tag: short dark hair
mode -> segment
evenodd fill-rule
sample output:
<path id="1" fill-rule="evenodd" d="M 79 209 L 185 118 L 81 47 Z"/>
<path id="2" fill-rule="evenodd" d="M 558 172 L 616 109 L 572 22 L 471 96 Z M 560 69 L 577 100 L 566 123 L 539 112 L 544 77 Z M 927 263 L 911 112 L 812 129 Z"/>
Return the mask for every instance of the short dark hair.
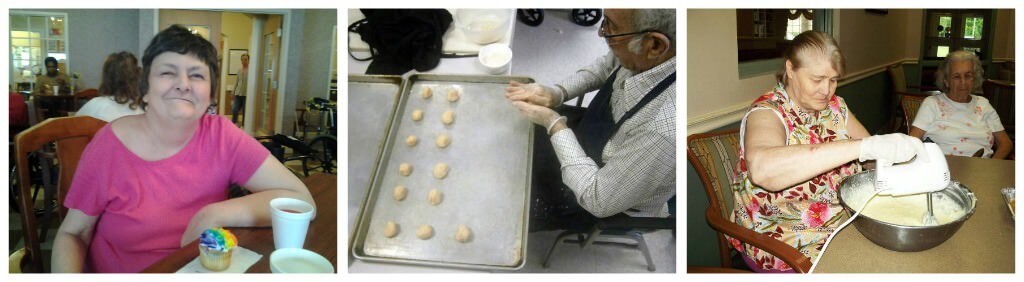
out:
<path id="1" fill-rule="evenodd" d="M 140 71 L 137 58 L 131 52 L 121 51 L 123 52 L 113 53 L 108 56 L 103 66 L 101 82 L 98 91 L 103 95 L 109 95 L 114 97 L 115 102 L 128 105 L 130 109 L 136 109 L 142 103 L 139 86 L 140 80 Z"/>
<path id="2" fill-rule="evenodd" d="M 174 25 L 158 33 L 151 41 L 149 45 L 144 52 L 142 60 L 143 65 L 142 78 L 140 84 L 140 90 L 141 96 L 147 95 L 149 83 L 148 79 L 150 72 L 152 63 L 155 57 L 166 52 L 173 52 L 184 55 L 188 54 L 194 56 L 207 65 L 210 71 L 211 91 L 211 105 L 216 103 L 216 97 L 218 93 L 220 71 L 218 60 L 217 51 L 213 44 L 199 36 L 192 33 L 185 28 L 179 25 Z M 143 101 L 142 106 L 145 111 L 146 105 Z"/>
<path id="3" fill-rule="evenodd" d="M 44 66 L 46 66 L 50 64 L 51 62 L 56 66 L 58 66 L 59 65 L 57 59 L 53 57 L 46 57 L 44 60 Z"/>

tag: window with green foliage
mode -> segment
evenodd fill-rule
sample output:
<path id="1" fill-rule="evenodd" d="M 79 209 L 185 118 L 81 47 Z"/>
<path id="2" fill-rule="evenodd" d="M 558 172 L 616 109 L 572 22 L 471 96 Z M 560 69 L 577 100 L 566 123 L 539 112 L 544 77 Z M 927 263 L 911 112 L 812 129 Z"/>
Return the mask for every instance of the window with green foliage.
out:
<path id="1" fill-rule="evenodd" d="M 992 10 L 963 10 L 929 9 L 927 13 L 927 19 L 923 41 L 924 52 L 923 57 L 927 60 L 938 60 L 945 57 L 951 52 L 958 50 L 963 50 L 973 52 L 983 60 L 988 58 L 988 39 L 987 35 L 990 31 Z"/>
<path id="2" fill-rule="evenodd" d="M 974 39 L 978 40 L 982 39 L 982 33 L 984 29 L 984 20 L 982 17 L 973 17 L 968 17 L 965 19 L 964 32 L 964 39 Z"/>

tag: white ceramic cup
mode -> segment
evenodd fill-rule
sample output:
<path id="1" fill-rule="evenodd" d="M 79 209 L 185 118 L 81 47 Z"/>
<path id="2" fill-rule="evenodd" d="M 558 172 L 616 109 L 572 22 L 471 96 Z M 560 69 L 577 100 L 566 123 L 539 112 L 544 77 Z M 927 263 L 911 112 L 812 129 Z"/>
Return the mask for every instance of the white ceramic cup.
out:
<path id="1" fill-rule="evenodd" d="M 507 44 L 493 43 L 485 46 L 481 48 L 478 54 L 478 61 L 480 64 L 488 73 L 498 75 L 508 72 L 513 54 L 511 50 Z"/>
<path id="2" fill-rule="evenodd" d="M 304 201 L 292 198 L 276 198 L 270 201 L 270 207 L 272 218 L 272 226 L 275 249 L 290 248 L 302 248 L 305 240 L 309 224 L 315 213 L 315 207 Z"/>

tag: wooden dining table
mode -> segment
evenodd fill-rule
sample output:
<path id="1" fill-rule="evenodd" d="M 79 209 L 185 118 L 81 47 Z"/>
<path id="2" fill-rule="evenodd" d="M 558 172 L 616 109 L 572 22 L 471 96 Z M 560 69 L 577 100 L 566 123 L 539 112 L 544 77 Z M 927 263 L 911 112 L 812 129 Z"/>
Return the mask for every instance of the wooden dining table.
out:
<path id="1" fill-rule="evenodd" d="M 328 259 L 337 272 L 338 267 L 337 256 L 337 175 L 317 173 L 302 180 L 309 189 L 316 204 L 316 216 L 310 224 L 303 247 Z M 260 259 L 246 271 L 249 273 L 271 273 L 269 263 L 270 254 L 275 250 L 272 227 L 267 227 L 228 228 L 237 238 L 240 246 L 262 255 Z M 143 272 L 148 273 L 172 273 L 177 271 L 199 256 L 198 239 L 146 268 Z"/>
<path id="2" fill-rule="evenodd" d="M 960 182 L 974 193 L 977 199 L 975 212 L 951 238 L 934 248 L 917 252 L 899 252 L 886 249 L 868 240 L 851 224 L 838 233 L 825 251 L 816 269 L 815 273 L 1014 273 L 1015 259 L 1015 230 L 1014 219 L 1000 191 L 1004 187 L 1014 187 L 1014 161 L 954 156 L 946 156 L 952 180 Z"/>
<path id="3" fill-rule="evenodd" d="M 43 118 L 60 117 L 67 116 L 67 113 L 76 111 L 74 96 L 70 95 L 49 95 L 33 94 L 30 98 L 41 113 L 40 114 Z"/>

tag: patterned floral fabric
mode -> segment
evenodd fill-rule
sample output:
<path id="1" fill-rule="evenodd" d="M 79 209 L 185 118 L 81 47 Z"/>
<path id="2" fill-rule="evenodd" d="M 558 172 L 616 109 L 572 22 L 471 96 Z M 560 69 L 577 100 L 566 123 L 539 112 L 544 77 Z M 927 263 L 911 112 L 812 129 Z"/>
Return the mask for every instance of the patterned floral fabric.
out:
<path id="1" fill-rule="evenodd" d="M 855 160 L 794 186 L 777 192 L 769 191 L 755 185 L 750 181 L 741 141 L 736 172 L 739 185 L 733 192 L 735 200 L 732 219 L 736 223 L 789 244 L 814 261 L 826 239 L 842 221 L 844 212 L 838 200 L 838 189 L 842 179 L 861 171 L 861 165 Z M 844 100 L 840 97 L 833 95 L 826 109 L 815 114 L 805 112 L 793 104 L 781 84 L 773 90 L 756 99 L 747 114 L 760 110 L 772 110 L 786 126 L 787 145 L 817 144 L 850 139 L 846 129 L 849 110 Z M 732 246 L 767 271 L 790 271 L 791 267 L 771 254 L 732 238 L 728 238 Z M 745 116 L 741 127 L 745 127 Z M 741 128 L 741 139 L 745 131 Z"/>
<path id="2" fill-rule="evenodd" d="M 937 94 L 924 99 L 912 125 L 926 131 L 925 138 L 929 138 L 939 145 L 945 155 L 971 156 L 981 149 L 984 153 L 981 157 L 990 158 L 994 152 L 995 139 L 993 133 L 1005 130 L 999 116 L 986 98 L 971 94 L 971 100 L 966 103 L 960 103 L 952 100 L 945 94 Z"/>

